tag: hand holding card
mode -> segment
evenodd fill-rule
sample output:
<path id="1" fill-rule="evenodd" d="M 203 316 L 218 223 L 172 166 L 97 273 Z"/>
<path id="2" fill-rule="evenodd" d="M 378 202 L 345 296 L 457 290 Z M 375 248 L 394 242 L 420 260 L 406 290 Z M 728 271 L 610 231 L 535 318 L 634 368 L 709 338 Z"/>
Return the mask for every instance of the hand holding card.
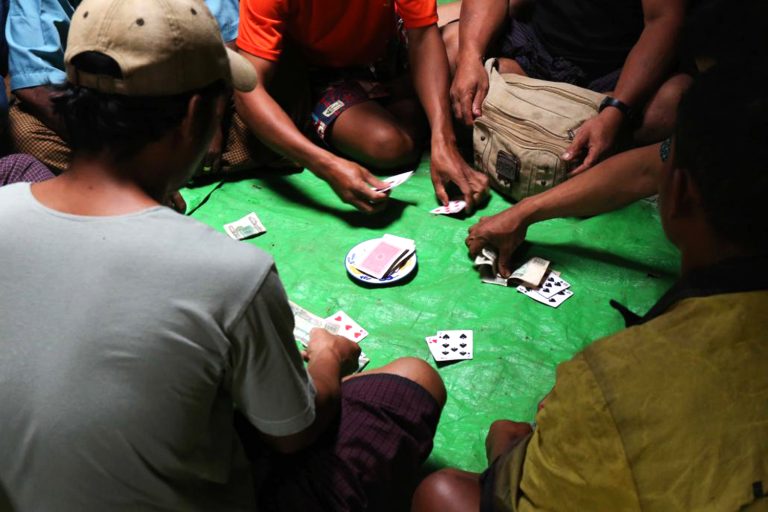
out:
<path id="1" fill-rule="evenodd" d="M 382 180 L 384 182 L 388 184 L 384 187 L 376 189 L 374 189 L 378 192 L 385 192 L 395 188 L 401 185 L 406 181 L 413 175 L 415 171 L 410 171 L 389 177 Z"/>
<path id="2" fill-rule="evenodd" d="M 466 208 L 466 202 L 462 200 L 455 201 L 451 201 L 445 206 L 441 206 L 434 209 L 429 212 L 433 214 L 446 215 L 453 215 L 460 212 Z"/>

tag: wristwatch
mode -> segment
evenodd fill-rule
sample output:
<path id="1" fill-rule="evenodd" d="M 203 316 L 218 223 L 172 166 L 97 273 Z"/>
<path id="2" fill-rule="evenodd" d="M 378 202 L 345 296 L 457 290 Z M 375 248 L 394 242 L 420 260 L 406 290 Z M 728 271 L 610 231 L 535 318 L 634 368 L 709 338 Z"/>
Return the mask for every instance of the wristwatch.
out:
<path id="1" fill-rule="evenodd" d="M 599 112 L 602 112 L 605 108 L 612 107 L 616 108 L 621 112 L 629 119 L 634 119 L 634 111 L 630 106 L 623 102 L 615 98 L 608 96 L 606 96 L 599 106 Z"/>

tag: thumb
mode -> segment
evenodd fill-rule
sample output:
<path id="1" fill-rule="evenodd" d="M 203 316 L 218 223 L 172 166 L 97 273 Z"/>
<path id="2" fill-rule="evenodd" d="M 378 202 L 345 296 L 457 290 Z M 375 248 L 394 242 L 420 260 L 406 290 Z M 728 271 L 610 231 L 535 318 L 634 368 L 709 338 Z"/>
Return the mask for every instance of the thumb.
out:
<path id="1" fill-rule="evenodd" d="M 366 183 L 372 186 L 377 189 L 383 188 L 387 186 L 387 183 L 379 179 L 368 171 L 363 169 L 363 178 Z"/>
<path id="2" fill-rule="evenodd" d="M 512 274 L 512 271 L 509 264 L 511 259 L 512 252 L 508 244 L 504 244 L 499 248 L 498 265 L 498 270 L 502 277 L 507 278 Z"/>
<path id="3" fill-rule="evenodd" d="M 562 159 L 566 161 L 571 161 L 574 157 L 580 153 L 585 142 L 586 135 L 581 131 L 582 130 L 578 131 L 571 144 L 561 156 Z"/>
<path id="4" fill-rule="evenodd" d="M 474 117 L 478 117 L 482 115 L 482 104 L 484 100 L 486 95 L 486 91 L 482 87 L 478 87 L 473 99 L 472 108 L 472 112 Z"/>

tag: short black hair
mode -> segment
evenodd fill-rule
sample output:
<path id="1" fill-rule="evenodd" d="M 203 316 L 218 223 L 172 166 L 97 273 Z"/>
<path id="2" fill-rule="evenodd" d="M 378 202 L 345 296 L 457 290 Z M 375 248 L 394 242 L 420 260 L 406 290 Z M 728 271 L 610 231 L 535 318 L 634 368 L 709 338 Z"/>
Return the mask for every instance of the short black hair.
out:
<path id="1" fill-rule="evenodd" d="M 699 189 L 707 218 L 710 224 L 719 235 L 745 249 L 762 254 L 768 254 L 768 160 L 765 155 L 768 138 L 768 95 L 765 88 L 768 78 L 764 63 L 756 62 L 745 70 L 741 64 L 719 65 L 699 77 L 683 97 L 679 106 L 675 138 L 675 166 L 686 171 Z"/>
<path id="2" fill-rule="evenodd" d="M 214 100 L 228 91 L 224 81 L 216 81 L 204 88 L 170 96 L 155 97 L 108 94 L 68 83 L 58 88 L 52 99 L 54 110 L 64 122 L 67 141 L 74 152 L 97 154 L 107 150 L 117 158 L 129 157 L 151 142 L 155 141 L 179 125 L 187 113 L 189 102 L 193 95 L 200 94 L 212 105 Z M 79 69 L 93 73 L 115 77 L 122 77 L 119 65 L 110 57 L 94 52 L 87 52 L 74 57 L 73 64 Z"/>

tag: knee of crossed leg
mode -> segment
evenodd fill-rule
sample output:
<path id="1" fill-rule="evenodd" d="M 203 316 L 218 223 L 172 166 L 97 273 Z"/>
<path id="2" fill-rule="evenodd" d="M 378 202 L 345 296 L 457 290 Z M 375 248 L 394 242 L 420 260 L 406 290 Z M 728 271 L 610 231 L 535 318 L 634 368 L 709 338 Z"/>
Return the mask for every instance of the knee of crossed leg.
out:
<path id="1" fill-rule="evenodd" d="M 404 377 L 415 382 L 424 388 L 432 395 L 442 408 L 446 401 L 447 393 L 441 377 L 427 362 L 419 358 L 405 357 L 397 360 L 387 366 L 387 372 L 395 374 Z"/>
<path id="2" fill-rule="evenodd" d="M 411 136 L 405 131 L 397 126 L 389 124 L 382 124 L 371 129 L 366 134 L 366 152 L 371 166 L 383 170 L 397 168 L 414 162 L 419 157 L 417 145 Z"/>

